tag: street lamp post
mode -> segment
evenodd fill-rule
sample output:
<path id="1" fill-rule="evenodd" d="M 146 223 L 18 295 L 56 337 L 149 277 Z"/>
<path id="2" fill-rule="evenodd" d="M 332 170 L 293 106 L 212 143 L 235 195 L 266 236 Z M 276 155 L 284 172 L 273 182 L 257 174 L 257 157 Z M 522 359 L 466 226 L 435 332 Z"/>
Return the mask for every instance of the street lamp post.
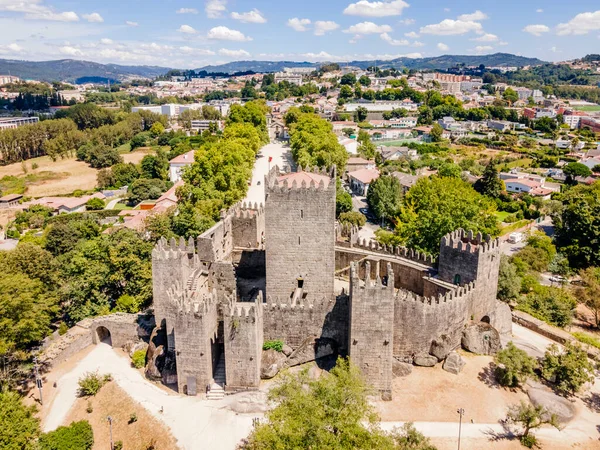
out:
<path id="1" fill-rule="evenodd" d="M 462 418 L 465 412 L 463 408 L 459 408 L 457 411 L 457 412 L 459 415 L 459 426 L 458 445 L 458 450 L 460 450 L 461 432 L 462 422 Z"/>
<path id="2" fill-rule="evenodd" d="M 112 420 L 113 420 L 111 416 L 108 416 L 107 419 L 108 423 L 109 421 L 110 437 L 110 450 L 114 450 L 113 440 L 112 429 Z"/>

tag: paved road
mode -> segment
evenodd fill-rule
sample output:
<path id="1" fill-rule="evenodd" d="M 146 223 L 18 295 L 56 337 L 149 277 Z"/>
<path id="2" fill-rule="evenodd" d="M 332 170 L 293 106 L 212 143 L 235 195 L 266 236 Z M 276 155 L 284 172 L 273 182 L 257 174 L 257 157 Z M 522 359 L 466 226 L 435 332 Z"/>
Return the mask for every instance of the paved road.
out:
<path id="1" fill-rule="evenodd" d="M 369 221 L 359 230 L 359 239 L 365 239 L 368 243 L 371 239 L 375 239 L 375 231 L 381 227 L 377 224 Z M 362 208 L 368 208 L 366 197 L 357 195 L 352 195 L 353 211 L 358 211 Z"/>
<path id="2" fill-rule="evenodd" d="M 110 210 L 114 209 L 115 207 L 122 199 L 123 198 L 119 197 L 109 201 L 106 206 L 105 209 Z"/>
<path id="3" fill-rule="evenodd" d="M 260 150 L 254 165 L 252 179 L 247 195 L 244 201 L 254 203 L 264 203 L 265 199 L 264 182 L 264 177 L 268 172 L 270 167 L 279 166 L 281 169 L 292 166 L 292 157 L 288 146 L 280 143 L 269 143 Z M 269 157 L 273 160 L 269 164 Z"/>
<path id="4" fill-rule="evenodd" d="M 107 344 L 99 344 L 76 365 L 73 369 L 58 380 L 57 385 L 58 390 L 43 427 L 44 432 L 52 431 L 62 424 L 75 400 L 78 387 L 78 380 L 84 373 L 97 371 L 101 374 L 110 373 L 117 384 L 154 416 L 168 426 L 182 449 L 190 449 L 233 450 L 242 438 L 246 437 L 252 429 L 252 419 L 257 415 L 237 414 L 225 408 L 225 400 L 217 401 L 209 401 L 194 397 L 181 396 L 162 389 L 145 379 L 141 373 L 131 367 L 129 359 L 118 353 Z M 164 407 L 164 413 L 158 412 Z"/>

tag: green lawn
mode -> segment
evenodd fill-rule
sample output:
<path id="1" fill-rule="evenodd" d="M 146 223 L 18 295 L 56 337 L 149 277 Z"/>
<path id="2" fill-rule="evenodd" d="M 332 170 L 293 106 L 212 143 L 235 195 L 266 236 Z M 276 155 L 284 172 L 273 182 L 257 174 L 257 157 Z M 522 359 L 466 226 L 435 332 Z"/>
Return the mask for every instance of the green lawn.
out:
<path id="1" fill-rule="evenodd" d="M 497 211 L 495 214 L 498 219 L 500 222 L 504 222 L 504 221 L 508 216 L 513 214 L 505 211 Z"/>
<path id="2" fill-rule="evenodd" d="M 113 209 L 113 210 L 118 211 L 125 210 L 129 210 L 133 209 L 132 207 L 127 205 L 123 203 L 117 203 Z"/>
<path id="3" fill-rule="evenodd" d="M 519 159 L 511 162 L 505 165 L 509 168 L 522 167 L 530 167 L 533 161 L 531 158 L 522 158 L 524 159 Z"/>
<path id="4" fill-rule="evenodd" d="M 500 233 L 501 236 L 511 233 L 529 224 L 529 223 L 533 221 L 531 220 L 524 219 L 519 221 L 506 226 L 506 227 L 501 228 Z"/>
<path id="5" fill-rule="evenodd" d="M 118 152 L 121 154 L 125 153 L 129 153 L 131 151 L 131 147 L 130 143 L 126 143 L 118 147 L 117 148 Z"/>
<path id="6" fill-rule="evenodd" d="M 573 109 L 586 112 L 595 112 L 600 111 L 600 105 L 584 105 L 582 106 L 574 106 Z"/>

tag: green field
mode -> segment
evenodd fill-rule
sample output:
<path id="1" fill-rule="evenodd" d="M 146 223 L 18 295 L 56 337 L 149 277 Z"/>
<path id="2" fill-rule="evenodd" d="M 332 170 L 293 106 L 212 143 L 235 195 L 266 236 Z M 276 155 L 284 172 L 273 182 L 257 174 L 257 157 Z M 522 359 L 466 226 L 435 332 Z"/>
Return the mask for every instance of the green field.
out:
<path id="1" fill-rule="evenodd" d="M 521 228 L 526 226 L 527 225 L 533 221 L 531 220 L 524 219 L 519 221 L 506 226 L 506 227 L 501 228 L 500 233 L 501 236 L 503 236 Z"/>
<path id="2" fill-rule="evenodd" d="M 495 214 L 498 219 L 500 222 L 504 222 L 504 221 L 508 216 L 513 214 L 505 211 L 497 211 Z"/>
<path id="3" fill-rule="evenodd" d="M 579 111 L 590 112 L 599 112 L 600 110 L 600 105 L 585 105 L 581 106 L 575 106 L 572 108 Z"/>
<path id="4" fill-rule="evenodd" d="M 517 160 L 511 162 L 505 165 L 509 168 L 522 167 L 529 167 L 533 161 L 531 158 L 525 158 Z"/>

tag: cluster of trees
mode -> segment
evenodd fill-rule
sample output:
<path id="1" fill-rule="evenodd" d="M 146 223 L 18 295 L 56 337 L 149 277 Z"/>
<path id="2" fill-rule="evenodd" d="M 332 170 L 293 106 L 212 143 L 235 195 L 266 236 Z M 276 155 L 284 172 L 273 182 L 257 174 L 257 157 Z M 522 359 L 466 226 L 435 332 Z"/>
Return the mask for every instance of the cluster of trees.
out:
<path id="1" fill-rule="evenodd" d="M 333 132 L 332 124 L 313 113 L 303 113 L 294 108 L 290 108 L 284 119 L 290 130 L 290 144 L 293 157 L 296 162 L 303 167 L 323 167 L 327 168 L 335 165 L 339 174 L 343 173 L 348 158 L 348 154 L 344 146 L 339 143 L 337 137 Z"/>
<path id="2" fill-rule="evenodd" d="M 186 129 L 191 129 L 191 120 L 220 120 L 221 116 L 220 111 L 215 108 L 211 106 L 206 105 L 199 109 L 187 109 L 179 115 L 178 122 Z"/>
<path id="3" fill-rule="evenodd" d="M 306 83 L 301 86 L 284 81 L 275 84 L 274 74 L 268 74 L 263 77 L 261 87 L 261 91 L 264 92 L 266 99 L 280 101 L 290 97 L 304 97 L 309 95 L 316 94 L 320 92 L 319 88 L 313 83 Z M 254 91 L 252 99 L 258 97 L 258 92 Z"/>

